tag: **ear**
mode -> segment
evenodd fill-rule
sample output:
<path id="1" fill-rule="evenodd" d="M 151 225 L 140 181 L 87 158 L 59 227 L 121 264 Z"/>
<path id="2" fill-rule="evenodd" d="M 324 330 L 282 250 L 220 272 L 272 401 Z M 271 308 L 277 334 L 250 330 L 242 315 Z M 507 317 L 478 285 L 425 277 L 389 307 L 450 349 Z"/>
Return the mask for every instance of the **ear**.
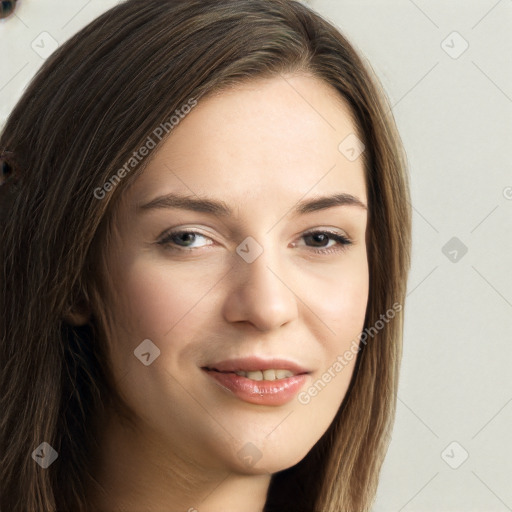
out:
<path id="1" fill-rule="evenodd" d="M 91 314 L 90 308 L 85 303 L 81 303 L 70 307 L 69 306 L 68 310 L 64 313 L 63 318 L 67 323 L 73 326 L 79 326 L 86 325 L 89 321 Z"/>

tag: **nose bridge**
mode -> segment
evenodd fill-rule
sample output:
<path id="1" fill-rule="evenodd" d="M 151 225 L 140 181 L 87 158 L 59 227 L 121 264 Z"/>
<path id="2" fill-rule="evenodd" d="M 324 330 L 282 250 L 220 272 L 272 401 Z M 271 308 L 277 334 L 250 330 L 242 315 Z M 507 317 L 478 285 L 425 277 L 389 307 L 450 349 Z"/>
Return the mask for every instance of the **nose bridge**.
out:
<path id="1" fill-rule="evenodd" d="M 266 246 L 262 253 L 253 261 L 249 263 L 245 261 L 239 263 L 239 271 L 242 276 L 242 282 L 247 284 L 248 288 L 263 293 L 276 292 L 279 294 L 281 290 L 277 290 L 283 285 L 276 275 L 280 266 L 278 253 L 277 249 L 271 247 L 267 240 Z"/>
<path id="2" fill-rule="evenodd" d="M 269 235 L 260 246 L 262 251 L 252 262 L 242 256 L 236 255 L 238 259 L 234 269 L 233 284 L 229 300 L 227 301 L 225 314 L 229 321 L 244 321 L 252 323 L 260 329 L 266 330 L 278 327 L 292 320 L 297 314 L 297 305 L 295 296 L 286 282 L 286 264 L 283 264 L 281 251 L 276 247 L 271 247 L 271 238 Z M 242 248 L 247 249 L 242 242 Z M 250 248 L 251 241 L 247 242 Z"/>

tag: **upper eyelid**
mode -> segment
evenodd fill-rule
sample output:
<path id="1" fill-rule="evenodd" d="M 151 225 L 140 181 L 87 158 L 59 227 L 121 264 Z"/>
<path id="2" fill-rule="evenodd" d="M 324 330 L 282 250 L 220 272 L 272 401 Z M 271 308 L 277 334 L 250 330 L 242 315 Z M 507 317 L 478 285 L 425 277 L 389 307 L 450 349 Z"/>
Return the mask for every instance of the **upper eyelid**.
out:
<path id="1" fill-rule="evenodd" d="M 160 238 L 172 233 L 189 232 L 193 232 L 201 235 L 206 237 L 210 236 L 200 231 L 201 228 L 191 227 L 177 227 L 175 228 L 170 228 L 163 231 L 159 237 Z M 348 237 L 349 237 L 348 233 L 344 230 L 340 228 L 333 227 L 319 226 L 320 227 L 309 228 L 300 232 L 302 235 L 312 233 L 319 231 L 325 232 L 332 232 L 338 234 L 343 234 Z"/>

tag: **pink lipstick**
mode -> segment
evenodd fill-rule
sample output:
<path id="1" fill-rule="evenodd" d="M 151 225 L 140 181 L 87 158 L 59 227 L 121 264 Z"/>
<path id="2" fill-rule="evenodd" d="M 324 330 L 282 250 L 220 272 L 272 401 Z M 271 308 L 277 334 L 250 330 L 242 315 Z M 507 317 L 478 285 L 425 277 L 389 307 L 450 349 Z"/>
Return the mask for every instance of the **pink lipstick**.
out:
<path id="1" fill-rule="evenodd" d="M 310 372 L 294 362 L 283 359 L 264 359 L 255 357 L 227 360 L 215 363 L 202 367 L 203 371 L 219 385 L 244 401 L 259 405 L 282 405 L 292 400 L 303 386 Z"/>

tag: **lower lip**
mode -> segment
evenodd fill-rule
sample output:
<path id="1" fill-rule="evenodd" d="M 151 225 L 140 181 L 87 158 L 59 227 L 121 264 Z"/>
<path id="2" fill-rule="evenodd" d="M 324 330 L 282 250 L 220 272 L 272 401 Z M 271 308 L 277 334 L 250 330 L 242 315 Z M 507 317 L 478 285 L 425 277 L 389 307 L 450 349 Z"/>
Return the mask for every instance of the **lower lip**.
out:
<path id="1" fill-rule="evenodd" d="M 282 405 L 287 403 L 293 399 L 305 382 L 308 375 L 304 374 L 294 376 L 273 381 L 257 381 L 232 373 L 225 373 L 209 370 L 203 370 L 212 378 L 223 387 L 227 389 L 240 399 L 250 403 L 261 405 Z"/>

